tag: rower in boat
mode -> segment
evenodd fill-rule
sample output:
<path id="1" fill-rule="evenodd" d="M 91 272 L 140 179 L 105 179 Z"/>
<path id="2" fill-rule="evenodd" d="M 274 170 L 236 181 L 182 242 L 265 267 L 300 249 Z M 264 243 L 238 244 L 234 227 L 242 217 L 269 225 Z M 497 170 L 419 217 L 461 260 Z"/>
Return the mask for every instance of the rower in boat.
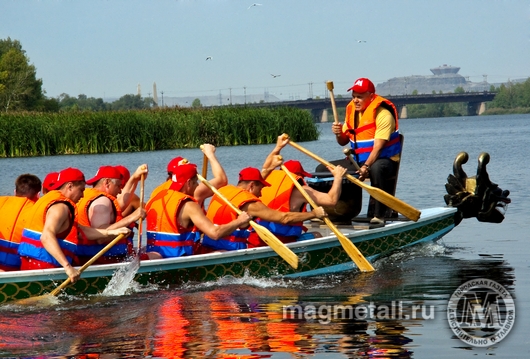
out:
<path id="1" fill-rule="evenodd" d="M 322 218 L 326 216 L 326 213 L 322 207 L 315 208 L 310 212 L 284 212 L 272 209 L 266 206 L 260 199 L 262 189 L 271 185 L 264 180 L 258 168 L 248 167 L 240 171 L 239 176 L 238 186 L 228 185 L 219 189 L 219 193 L 230 201 L 233 205 L 241 210 L 246 212 L 253 217 L 258 218 L 255 222 L 262 223 L 266 222 L 284 225 L 298 223 L 315 218 Z M 206 253 L 218 250 L 233 250 L 266 246 L 266 245 L 259 237 L 256 232 L 249 228 L 244 230 L 239 229 L 228 236 L 220 240 L 213 240 L 206 235 L 204 236 L 198 253 Z M 230 221 L 236 216 L 236 212 L 217 195 L 214 195 L 208 208 L 207 217 L 217 225 L 221 225 Z"/>
<path id="2" fill-rule="evenodd" d="M 210 164 L 213 176 L 209 181 L 211 185 L 218 189 L 228 184 L 228 178 L 223 168 L 215 155 L 216 147 L 210 144 L 202 144 L 201 149 Z M 171 160 L 168 164 L 167 168 L 168 176 L 166 181 L 154 189 L 150 196 L 153 198 L 161 191 L 168 189 L 172 183 L 172 177 L 174 174 L 177 167 L 183 164 L 187 164 L 189 162 L 182 157 L 178 156 Z M 199 183 L 193 195 L 196 201 L 202 206 L 204 205 L 204 201 L 213 195 L 213 192 L 205 185 L 203 183 Z"/>
<path id="3" fill-rule="evenodd" d="M 37 176 L 30 174 L 24 174 L 17 177 L 15 184 L 15 196 L 4 196 L 0 197 L 0 216 L 1 220 L 0 227 L 0 271 L 15 271 L 20 269 L 21 262 L 18 253 L 20 234 L 16 235 L 17 223 L 29 210 L 39 198 L 39 193 L 41 189 L 41 181 Z"/>
<path id="4" fill-rule="evenodd" d="M 303 178 L 307 177 L 311 178 L 313 176 L 304 170 L 300 162 L 295 160 L 290 160 L 284 163 L 280 155 L 281 150 L 288 144 L 290 138 L 284 138 L 284 136 L 279 136 L 275 147 L 267 157 L 262 168 L 261 174 L 271 186 L 263 188 L 260 200 L 271 209 L 277 210 L 283 212 L 307 212 L 307 201 L 286 173 L 282 170 L 275 169 L 283 164 L 296 178 L 302 187 L 317 205 L 331 207 L 335 206 L 341 194 L 342 181 L 342 177 L 346 172 L 346 168 L 337 165 L 334 169 L 328 168 L 334 178 L 332 185 L 327 193 L 318 191 L 308 186 Z M 320 232 L 307 232 L 307 228 L 303 226 L 302 222 L 284 225 L 263 221 L 259 222 L 269 229 L 279 239 L 284 243 L 290 243 L 299 240 L 309 239 L 321 237 Z"/>
<path id="5" fill-rule="evenodd" d="M 145 212 L 144 208 L 138 208 L 132 213 L 124 217 L 120 209 L 126 207 L 128 203 L 119 203 L 117 196 L 121 193 L 125 194 L 120 198 L 129 200 L 142 174 L 148 174 L 147 165 L 140 165 L 131 178 L 123 192 L 122 175 L 114 166 L 101 166 L 94 177 L 85 182 L 94 187 L 84 189 L 84 194 L 77 204 L 79 224 L 93 228 L 110 229 L 133 226 L 137 220 L 145 218 Z M 116 244 L 95 262 L 99 264 L 115 263 L 123 260 L 133 252 L 132 235 Z M 109 241 L 104 239 L 96 242 L 80 236 L 77 248 L 79 261 L 82 265 L 104 248 Z"/>
<path id="6" fill-rule="evenodd" d="M 95 240 L 111 237 L 121 234 L 126 234 L 130 232 L 128 228 L 106 229 L 96 229 L 78 224 L 76 203 L 82 198 L 85 187 L 85 178 L 83 172 L 75 168 L 67 168 L 60 171 L 56 181 L 49 192 L 38 200 L 23 218 L 22 223 L 23 227 L 18 252 L 21 258 L 21 270 L 56 268 L 63 267 L 70 280 L 74 283 L 79 279 L 80 271 L 72 266 L 77 254 L 77 239 L 78 233 L 88 239 Z"/>
<path id="7" fill-rule="evenodd" d="M 172 183 L 168 189 L 159 191 L 155 196 L 150 198 L 146 205 L 147 217 L 147 245 L 146 252 L 150 259 L 158 259 L 184 256 L 193 254 L 194 247 L 199 240 L 202 233 L 213 241 L 226 237 L 241 227 L 247 227 L 251 217 L 245 212 L 229 221 L 219 225 L 214 225 L 211 220 L 207 218 L 198 202 L 193 196 L 197 191 L 198 181 L 196 165 L 189 163 L 182 163 L 173 168 Z"/>

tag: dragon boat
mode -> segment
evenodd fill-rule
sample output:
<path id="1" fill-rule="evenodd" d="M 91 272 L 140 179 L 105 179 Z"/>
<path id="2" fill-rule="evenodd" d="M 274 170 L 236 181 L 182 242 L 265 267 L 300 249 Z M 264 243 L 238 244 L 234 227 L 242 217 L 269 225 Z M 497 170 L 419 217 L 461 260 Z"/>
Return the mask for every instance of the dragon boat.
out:
<path id="1" fill-rule="evenodd" d="M 467 153 L 462 152 L 454 159 L 453 173 L 448 176 L 446 187 L 447 193 L 444 198 L 447 206 L 423 209 L 419 220 L 414 222 L 400 216 L 388 218 L 386 225 L 371 229 L 369 224 L 359 225 L 357 216 L 345 225 L 343 217 L 337 226 L 370 262 L 404 248 L 424 242 L 438 240 L 460 223 L 462 219 L 474 217 L 483 222 L 499 223 L 503 221 L 506 205 L 510 202 L 509 191 L 503 190 L 490 181 L 486 168 L 490 158 L 486 152 L 479 156 L 476 176 L 468 177 L 461 167 L 468 159 Z M 290 266 L 269 247 L 264 247 L 225 252 L 219 252 L 175 258 L 141 261 L 134 279 L 138 284 L 177 285 L 187 282 L 198 282 L 213 281 L 224 276 L 242 277 L 248 275 L 259 277 L 302 277 L 322 275 L 357 269 L 355 265 L 337 239 L 336 235 L 319 222 L 311 222 L 306 225 L 311 230 L 317 228 L 323 237 L 286 244 L 300 258 L 297 270 Z M 67 278 L 63 268 L 53 269 L 7 272 L 0 272 L 0 303 L 33 297 L 49 293 Z M 94 265 L 87 268 L 76 283 L 67 287 L 63 292 L 69 295 L 83 295 L 100 293 L 105 288 L 117 270 L 126 268 L 129 262 L 116 264 Z"/>

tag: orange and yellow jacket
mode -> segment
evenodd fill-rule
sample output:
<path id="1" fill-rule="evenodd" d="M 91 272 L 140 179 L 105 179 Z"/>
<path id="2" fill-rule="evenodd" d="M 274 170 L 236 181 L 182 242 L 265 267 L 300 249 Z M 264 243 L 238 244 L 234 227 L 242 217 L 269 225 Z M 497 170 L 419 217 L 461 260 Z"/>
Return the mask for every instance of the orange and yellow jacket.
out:
<path id="1" fill-rule="evenodd" d="M 31 258 L 60 267 L 62 266 L 46 251 L 40 240 L 44 226 L 48 209 L 53 205 L 59 203 L 65 203 L 68 207 L 70 212 L 69 227 L 65 232 L 57 234 L 58 243 L 67 259 L 69 263 L 73 263 L 76 257 L 77 247 L 77 219 L 77 208 L 74 202 L 69 199 L 56 189 L 49 192 L 38 200 L 24 217 L 24 228 L 22 232 L 18 252 L 20 256 L 25 256 Z"/>
<path id="2" fill-rule="evenodd" d="M 0 201 L 0 269 L 7 271 L 20 270 L 20 258 L 18 251 L 19 244 L 21 233 L 16 234 L 17 223 L 22 221 L 24 214 L 30 211 L 35 202 L 25 197 L 5 196 L 1 196 Z M 20 223 L 19 227 L 21 232 L 22 228 Z"/>
<path id="3" fill-rule="evenodd" d="M 345 122 L 344 127 L 348 129 L 348 135 L 350 139 L 350 144 L 353 151 L 355 160 L 360 163 L 365 162 L 368 158 L 374 146 L 374 138 L 376 130 L 376 119 L 377 109 L 381 106 L 389 110 L 395 119 L 395 130 L 391 135 L 380 155 L 379 158 L 389 158 L 400 153 L 401 149 L 398 124 L 398 113 L 396 108 L 392 102 L 378 95 L 375 98 L 367 107 L 361 117 L 357 128 L 355 128 L 355 119 L 356 115 L 355 106 L 353 100 L 347 105 Z"/>
<path id="4" fill-rule="evenodd" d="M 295 186 L 291 180 L 284 171 L 278 170 L 273 170 L 266 179 L 272 186 L 263 188 L 262 191 L 261 201 L 270 208 L 276 210 L 283 212 L 290 212 L 290 201 L 291 195 Z M 279 238 L 282 242 L 287 243 L 294 242 L 305 230 L 301 222 L 290 224 L 283 224 L 265 221 L 260 219 L 259 223 L 267 228 Z M 295 175 L 297 181 L 302 181 L 302 184 L 305 184 L 303 177 Z M 306 212 L 306 206 L 305 206 L 300 211 Z"/>
<path id="5" fill-rule="evenodd" d="M 217 240 L 212 239 L 205 235 L 202 241 L 202 245 L 213 249 L 234 250 L 247 248 L 249 244 L 253 247 L 261 242 L 255 231 L 250 228 L 244 229 L 236 229 L 230 236 Z M 206 216 L 215 224 L 219 225 L 228 223 L 237 218 L 238 214 L 234 211 L 218 196 L 214 195 L 210 202 Z M 239 209 L 247 203 L 251 202 L 262 201 L 247 191 L 233 185 L 227 185 L 219 189 L 220 193 Z"/>
<path id="6" fill-rule="evenodd" d="M 193 248 L 195 244 L 200 238 L 200 233 L 196 227 L 184 228 L 178 223 L 178 217 L 183 204 L 188 201 L 196 201 L 192 197 L 171 189 L 164 190 L 166 191 L 161 191 L 149 200 L 146 206 L 147 218 L 147 252 L 153 251 L 161 254 L 163 258 L 177 257 L 193 254 Z"/>
<path id="7" fill-rule="evenodd" d="M 77 204 L 78 216 L 78 223 L 84 226 L 91 227 L 91 223 L 88 214 L 89 208 L 93 201 L 103 196 L 107 197 L 112 202 L 115 218 L 115 222 L 119 221 L 123 218 L 120 207 L 116 198 L 102 191 L 92 188 L 86 188 L 83 197 Z M 95 262 L 101 264 L 112 263 L 120 260 L 132 252 L 132 238 L 124 238 L 107 251 L 106 253 Z M 89 240 L 81 231 L 78 242 L 77 256 L 78 255 L 82 261 L 95 255 L 104 248 L 107 244 L 98 244 L 97 241 Z"/>

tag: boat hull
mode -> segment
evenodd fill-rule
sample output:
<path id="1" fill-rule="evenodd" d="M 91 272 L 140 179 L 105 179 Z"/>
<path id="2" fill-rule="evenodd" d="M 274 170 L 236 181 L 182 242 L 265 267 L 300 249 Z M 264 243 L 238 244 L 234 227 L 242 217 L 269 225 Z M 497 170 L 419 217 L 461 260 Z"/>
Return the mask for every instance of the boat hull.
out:
<path id="1" fill-rule="evenodd" d="M 199 282 L 212 281 L 225 276 L 241 277 L 247 275 L 258 277 L 300 277 L 322 275 L 355 269 L 356 267 L 333 234 L 328 232 L 326 228 L 318 225 L 318 229 L 325 237 L 290 244 L 288 245 L 300 258 L 299 269 L 293 269 L 268 247 L 264 247 L 227 252 L 222 252 L 159 260 L 142 261 L 135 278 L 139 284 L 176 285 L 188 282 Z M 419 222 L 403 221 L 394 221 L 381 228 L 356 230 L 351 226 L 340 226 L 340 230 L 356 245 L 363 255 L 371 261 L 405 247 L 428 241 L 436 241 L 455 227 L 455 209 L 450 206 L 423 210 Z M 0 273 L 0 303 L 37 296 L 50 292 L 66 278 L 64 269 L 55 269 L 9 272 Z M 101 292 L 107 285 L 115 271 L 128 265 L 128 262 L 119 264 L 93 265 L 84 271 L 80 280 L 63 291 L 70 295 L 93 294 Z"/>

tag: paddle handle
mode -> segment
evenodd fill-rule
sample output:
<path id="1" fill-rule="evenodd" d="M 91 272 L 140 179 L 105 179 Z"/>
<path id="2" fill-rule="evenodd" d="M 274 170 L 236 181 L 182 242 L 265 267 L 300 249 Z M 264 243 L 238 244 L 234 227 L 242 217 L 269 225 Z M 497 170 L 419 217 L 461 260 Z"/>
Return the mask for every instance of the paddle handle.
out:
<path id="1" fill-rule="evenodd" d="M 202 174 L 202 177 L 207 178 L 208 166 L 208 158 L 205 153 L 203 156 Z M 200 149 L 202 150 L 204 149 L 204 145 L 200 145 Z"/>
<path id="2" fill-rule="evenodd" d="M 330 93 L 330 97 L 331 101 L 333 114 L 334 118 L 334 123 L 339 123 L 337 110 L 333 92 L 334 86 L 332 81 L 327 81 L 327 89 L 328 89 Z"/>
<path id="3" fill-rule="evenodd" d="M 145 175 L 143 174 L 141 175 L 140 186 L 140 205 L 139 203 L 140 208 L 143 208 L 144 203 L 144 199 L 145 179 Z M 138 243 L 137 247 L 139 251 L 140 250 L 142 246 L 142 240 L 141 242 L 143 231 L 143 220 L 141 217 L 140 220 L 138 230 Z"/>
<path id="4" fill-rule="evenodd" d="M 351 150 L 350 148 L 346 148 L 343 150 L 343 154 L 344 153 L 355 168 L 358 172 L 360 169 L 360 168 L 356 161 L 354 159 L 352 153 L 351 155 Z"/>
<path id="5" fill-rule="evenodd" d="M 125 234 L 119 234 L 115 239 L 110 242 L 102 249 L 82 266 L 79 270 L 80 274 L 81 273 L 96 261 L 111 248 L 117 243 L 125 237 Z M 71 280 L 69 277 L 65 281 L 51 292 L 50 295 L 55 296 L 63 289 L 70 284 Z"/>
<path id="6" fill-rule="evenodd" d="M 207 177 L 208 167 L 208 158 L 204 153 L 203 157 L 202 174 L 202 175 L 205 179 Z"/>

